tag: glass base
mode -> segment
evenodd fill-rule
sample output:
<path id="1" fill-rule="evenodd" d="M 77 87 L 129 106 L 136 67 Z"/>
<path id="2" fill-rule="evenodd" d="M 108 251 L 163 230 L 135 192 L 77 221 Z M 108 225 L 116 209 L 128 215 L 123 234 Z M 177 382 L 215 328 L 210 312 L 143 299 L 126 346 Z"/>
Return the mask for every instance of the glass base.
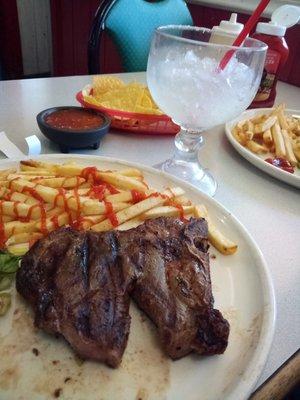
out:
<path id="1" fill-rule="evenodd" d="M 179 178 L 193 185 L 202 191 L 210 196 L 214 196 L 217 188 L 217 183 L 216 181 L 207 169 L 203 169 L 199 163 L 194 161 L 189 161 L 173 159 L 169 159 L 164 162 L 154 165 L 154 167 Z"/>

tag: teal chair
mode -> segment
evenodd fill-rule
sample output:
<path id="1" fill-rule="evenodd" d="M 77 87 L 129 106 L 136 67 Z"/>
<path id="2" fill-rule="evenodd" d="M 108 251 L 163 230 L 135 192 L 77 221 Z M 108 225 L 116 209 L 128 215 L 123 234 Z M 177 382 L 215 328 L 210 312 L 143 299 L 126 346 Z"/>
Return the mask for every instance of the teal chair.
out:
<path id="1" fill-rule="evenodd" d="M 100 49 L 104 30 L 108 33 L 116 45 L 122 60 L 123 67 L 125 72 L 145 71 L 147 66 L 147 62 L 152 36 L 154 31 L 158 26 L 172 24 L 193 25 L 193 21 L 186 4 L 184 0 L 103 0 L 98 8 L 92 26 L 88 46 L 88 68 L 90 74 L 100 74 Z"/>

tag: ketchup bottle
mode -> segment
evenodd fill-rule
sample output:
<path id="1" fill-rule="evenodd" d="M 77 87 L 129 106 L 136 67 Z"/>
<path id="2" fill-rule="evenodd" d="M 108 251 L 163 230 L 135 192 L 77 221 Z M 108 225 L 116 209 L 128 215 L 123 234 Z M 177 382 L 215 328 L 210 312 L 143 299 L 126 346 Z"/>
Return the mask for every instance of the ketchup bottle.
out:
<path id="1" fill-rule="evenodd" d="M 289 5 L 284 5 L 275 10 L 272 15 L 270 23 L 257 23 L 256 32 L 252 37 L 266 43 L 268 46 L 262 79 L 257 93 L 249 108 L 273 107 L 276 96 L 276 87 L 278 76 L 282 70 L 288 58 L 289 50 L 284 37 L 287 28 L 296 24 L 300 18 L 300 7 Z"/>

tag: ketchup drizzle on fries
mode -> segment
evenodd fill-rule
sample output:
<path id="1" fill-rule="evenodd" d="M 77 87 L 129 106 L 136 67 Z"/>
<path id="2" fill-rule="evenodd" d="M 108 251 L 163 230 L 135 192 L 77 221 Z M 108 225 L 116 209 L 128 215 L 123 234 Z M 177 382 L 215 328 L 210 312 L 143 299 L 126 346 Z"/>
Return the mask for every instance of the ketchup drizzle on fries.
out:
<path id="1" fill-rule="evenodd" d="M 104 200 L 105 205 L 106 209 L 106 216 L 110 221 L 113 227 L 117 227 L 119 224 L 117 216 L 113 209 L 113 207 L 112 203 Z"/>
<path id="2" fill-rule="evenodd" d="M 98 201 L 103 201 L 105 193 L 106 187 L 106 186 L 102 184 L 100 185 L 93 185 L 91 189 L 87 192 L 87 195 L 91 197 L 100 200 Z"/>
<path id="3" fill-rule="evenodd" d="M 14 202 L 13 207 L 13 211 L 15 215 L 15 216 L 17 219 L 20 218 L 18 209 L 18 205 L 21 203 L 19 201 L 15 201 L 17 202 Z"/>
<path id="4" fill-rule="evenodd" d="M 54 229 L 55 229 L 59 228 L 60 224 L 59 226 L 58 215 L 55 215 L 50 218 L 51 221 L 54 225 Z"/>
<path id="5" fill-rule="evenodd" d="M 46 222 L 46 218 L 47 218 L 45 209 L 41 204 L 41 231 L 44 235 L 48 234 L 48 231 Z"/>
<path id="6" fill-rule="evenodd" d="M 27 192 L 34 198 L 40 202 L 43 203 L 44 200 L 43 199 L 37 192 L 35 188 L 31 188 L 31 187 L 26 186 L 22 189 L 21 193 Z"/>
<path id="7" fill-rule="evenodd" d="M 81 175 L 86 181 L 90 181 L 91 180 L 93 184 L 95 183 L 97 179 L 97 175 L 98 171 L 96 167 L 86 167 L 82 170 Z"/>
<path id="8" fill-rule="evenodd" d="M 175 202 L 171 199 L 166 203 L 166 204 L 173 207 L 177 208 L 179 211 L 179 218 L 183 221 L 187 221 L 187 220 L 184 216 L 184 210 L 182 205 Z"/>
<path id="9" fill-rule="evenodd" d="M 3 187 L 0 188 L 0 247 L 15 254 L 21 255 L 28 251 L 35 241 L 52 231 L 62 226 L 69 225 L 78 230 L 92 229 L 94 231 L 103 232 L 116 228 L 121 230 L 130 229 L 142 223 L 147 219 L 155 218 L 163 216 L 178 217 L 183 221 L 192 216 L 196 217 L 205 216 L 206 212 L 201 205 L 195 206 L 184 195 L 184 190 L 179 187 L 166 188 L 163 192 L 156 191 L 152 188 L 145 192 L 148 186 L 144 181 L 142 171 L 136 168 L 129 168 L 119 171 L 104 170 L 98 169 L 94 166 L 84 167 L 77 164 L 53 164 L 32 160 L 22 161 L 20 171 L 9 169 L 2 174 Z M 220 233 L 213 224 L 209 221 L 209 241 L 224 254 L 233 254 L 238 246 Z"/>
<path id="10" fill-rule="evenodd" d="M 132 189 L 131 192 L 133 203 L 135 204 L 147 198 L 147 196 L 145 192 L 141 192 L 134 189 Z"/>

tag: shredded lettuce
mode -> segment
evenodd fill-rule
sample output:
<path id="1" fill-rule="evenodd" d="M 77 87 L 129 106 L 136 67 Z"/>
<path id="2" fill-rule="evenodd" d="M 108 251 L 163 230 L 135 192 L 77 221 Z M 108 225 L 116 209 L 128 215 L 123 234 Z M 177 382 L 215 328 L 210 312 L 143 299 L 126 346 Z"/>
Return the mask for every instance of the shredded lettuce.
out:
<path id="1" fill-rule="evenodd" d="M 0 274 L 8 274 L 15 273 L 19 267 L 19 263 L 21 259 L 21 257 L 20 256 L 16 256 L 7 252 L 2 252 L 1 250 L 0 255 Z"/>
<path id="2" fill-rule="evenodd" d="M 7 252 L 0 251 L 0 310 L 0 316 L 4 316 L 9 309 L 11 304 L 11 294 L 3 291 L 6 290 L 10 290 L 12 282 L 14 278 L 15 273 L 19 267 L 21 257 L 12 254 Z"/>

